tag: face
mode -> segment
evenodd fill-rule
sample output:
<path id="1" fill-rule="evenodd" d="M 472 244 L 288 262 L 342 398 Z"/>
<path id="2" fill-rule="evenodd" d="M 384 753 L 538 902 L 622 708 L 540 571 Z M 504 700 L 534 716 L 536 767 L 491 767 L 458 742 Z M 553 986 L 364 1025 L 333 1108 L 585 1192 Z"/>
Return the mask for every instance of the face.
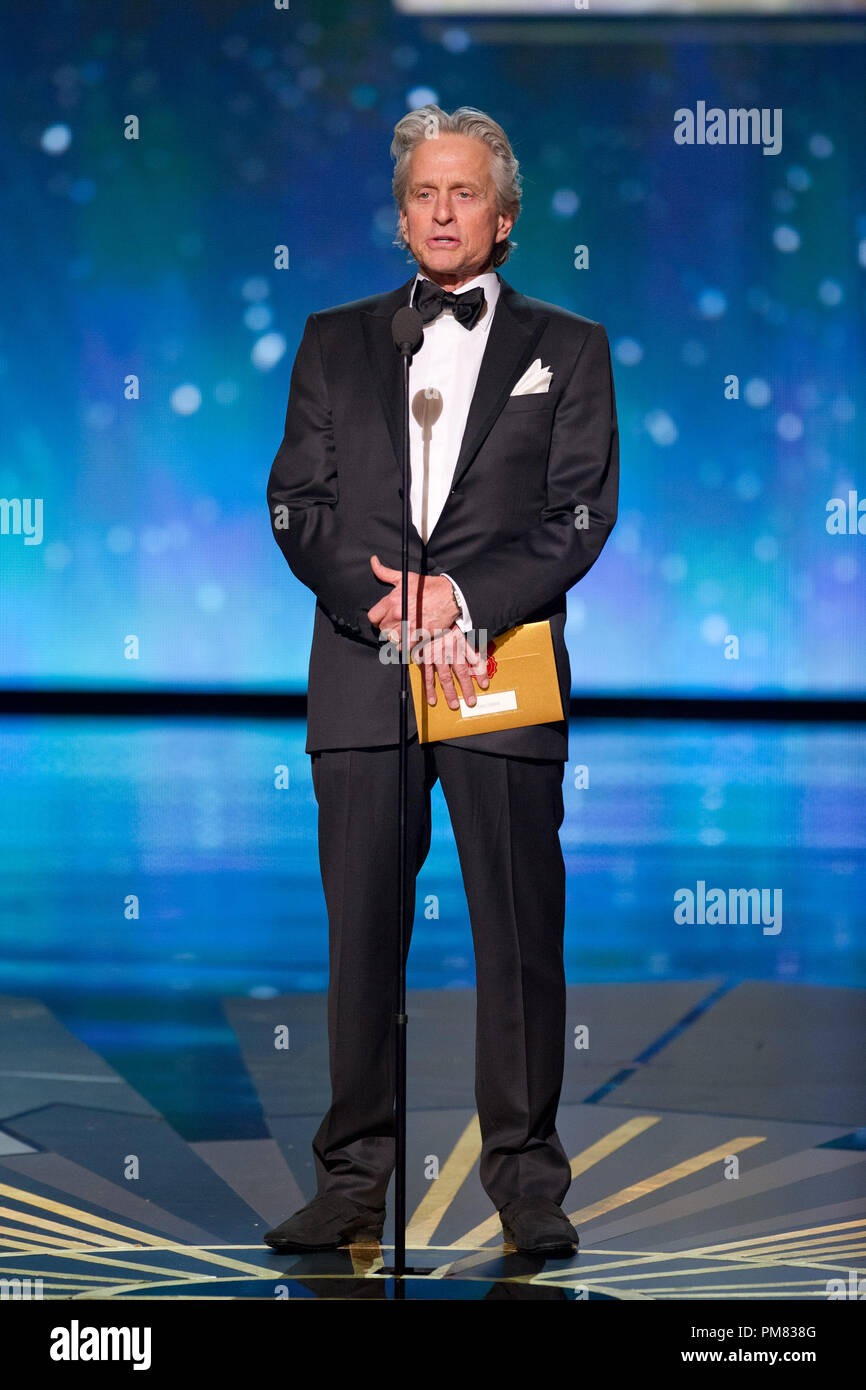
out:
<path id="1" fill-rule="evenodd" d="M 497 213 L 495 189 L 491 173 L 492 153 L 484 141 L 463 135 L 444 134 L 419 142 L 410 157 L 405 209 L 399 214 L 402 233 L 423 273 L 445 289 L 453 291 L 489 269 L 494 245 L 507 239 L 515 219 Z"/>

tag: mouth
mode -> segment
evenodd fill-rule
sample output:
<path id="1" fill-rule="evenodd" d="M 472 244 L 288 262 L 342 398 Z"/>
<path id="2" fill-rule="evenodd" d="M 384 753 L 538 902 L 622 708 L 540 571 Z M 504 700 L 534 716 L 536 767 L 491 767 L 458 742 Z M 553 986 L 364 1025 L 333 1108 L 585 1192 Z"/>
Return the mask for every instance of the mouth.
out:
<path id="1" fill-rule="evenodd" d="M 441 237 L 435 237 L 428 239 L 428 245 L 446 248 L 455 246 L 460 244 L 458 239 L 453 237 L 443 236 Z"/>

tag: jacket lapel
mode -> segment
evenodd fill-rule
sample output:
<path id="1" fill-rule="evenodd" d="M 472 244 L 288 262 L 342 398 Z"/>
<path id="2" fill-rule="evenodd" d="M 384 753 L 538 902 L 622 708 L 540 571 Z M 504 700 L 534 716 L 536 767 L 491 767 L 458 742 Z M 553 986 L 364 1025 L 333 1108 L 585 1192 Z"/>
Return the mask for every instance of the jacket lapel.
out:
<path id="1" fill-rule="evenodd" d="M 471 463 L 507 401 L 513 387 L 530 363 L 535 346 L 548 321 L 546 317 L 533 312 L 525 299 L 499 276 L 500 292 L 480 368 L 452 481 L 452 487 L 456 487 Z"/>
<path id="2" fill-rule="evenodd" d="M 511 390 L 530 363 L 535 346 L 547 323 L 547 317 L 536 313 L 523 296 L 499 276 L 500 291 L 469 412 L 451 486 L 456 487 L 470 465 L 509 397 Z M 362 313 L 362 321 L 380 402 L 392 441 L 394 465 L 398 480 L 401 439 L 401 359 L 393 343 L 391 321 L 397 309 L 407 306 L 415 273 L 401 288 L 383 296 L 375 311 Z M 447 503 L 434 531 L 447 511 Z"/>

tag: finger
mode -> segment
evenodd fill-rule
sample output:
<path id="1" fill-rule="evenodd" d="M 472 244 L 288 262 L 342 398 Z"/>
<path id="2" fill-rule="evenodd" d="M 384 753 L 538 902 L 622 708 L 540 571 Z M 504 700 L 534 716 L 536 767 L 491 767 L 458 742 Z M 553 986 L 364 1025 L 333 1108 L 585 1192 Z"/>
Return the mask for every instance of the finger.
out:
<path id="1" fill-rule="evenodd" d="M 477 704 L 473 680 L 481 684 L 482 674 L 487 685 L 487 662 L 481 663 L 480 658 L 466 638 L 466 634 L 458 628 L 451 628 L 442 640 L 442 652 L 448 659 L 460 688 L 460 694 L 470 708 Z"/>
<path id="2" fill-rule="evenodd" d="M 372 555 L 370 559 L 371 566 L 378 577 L 386 579 L 390 582 L 401 581 L 402 577 L 401 571 L 388 568 L 380 561 L 378 555 Z"/>
<path id="3" fill-rule="evenodd" d="M 459 686 L 460 693 L 468 706 L 472 707 L 476 704 L 477 699 L 472 682 L 472 673 L 464 662 L 458 660 L 453 667 L 454 677 Z"/>
<path id="4" fill-rule="evenodd" d="M 379 600 L 368 612 L 368 616 L 371 622 L 382 630 L 388 630 L 399 625 L 400 619 L 400 610 L 391 601 L 391 594 Z"/>
<path id="5" fill-rule="evenodd" d="M 435 687 L 435 669 L 432 664 L 428 662 L 424 662 L 422 667 L 424 675 L 424 681 L 426 697 L 430 705 L 435 705 L 437 701 L 437 697 Z"/>
<path id="6" fill-rule="evenodd" d="M 368 612 L 371 623 L 383 628 L 389 619 L 389 614 L 391 614 L 391 595 L 382 597 Z"/>
<path id="7" fill-rule="evenodd" d="M 486 689 L 489 684 L 489 678 L 487 672 L 487 659 L 474 649 L 469 642 L 465 641 L 468 663 L 473 677 L 482 689 Z"/>
<path id="8" fill-rule="evenodd" d="M 436 669 L 438 672 L 445 696 L 450 708 L 455 709 L 459 708 L 459 701 L 455 689 L 450 664 L 446 661 L 441 661 L 436 663 Z"/>

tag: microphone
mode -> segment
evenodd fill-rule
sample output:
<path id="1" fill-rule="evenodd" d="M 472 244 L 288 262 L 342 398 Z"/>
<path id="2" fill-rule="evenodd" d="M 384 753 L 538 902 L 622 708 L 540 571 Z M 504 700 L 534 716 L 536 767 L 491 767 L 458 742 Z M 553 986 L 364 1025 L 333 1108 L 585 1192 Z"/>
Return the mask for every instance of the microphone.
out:
<path id="1" fill-rule="evenodd" d="M 411 356 L 421 343 L 423 339 L 423 320 L 421 314 L 414 308 L 407 306 L 398 310 L 392 318 L 392 333 L 395 345 L 403 356 Z"/>

